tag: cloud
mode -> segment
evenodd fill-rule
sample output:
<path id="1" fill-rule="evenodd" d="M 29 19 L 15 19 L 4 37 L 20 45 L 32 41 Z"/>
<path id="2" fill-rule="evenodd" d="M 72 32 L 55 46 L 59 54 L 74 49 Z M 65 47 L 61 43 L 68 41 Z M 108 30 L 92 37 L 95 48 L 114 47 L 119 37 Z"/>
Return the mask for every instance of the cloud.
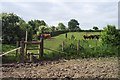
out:
<path id="1" fill-rule="evenodd" d="M 20 16 L 21 17 L 25 20 L 28 21 L 32 19 L 37 19 L 44 20 L 50 25 L 56 25 L 60 22 L 62 22 L 67 26 L 68 21 L 73 18 L 79 21 L 81 29 L 90 29 L 95 25 L 101 28 L 101 29 L 108 24 L 113 24 L 117 26 L 118 8 L 117 5 L 119 3 L 115 2 L 87 2 L 67 1 L 69 2 L 65 1 L 65 3 L 63 0 L 61 1 L 52 0 L 48 0 L 48 2 L 16 2 L 2 2 L 2 11 L 5 12 L 13 12 Z M 118 1 L 116 0 L 110 0 L 113 1 Z M 104 0 L 107 1 L 109 0 Z"/>
<path id="2" fill-rule="evenodd" d="M 1 0 L 1 2 L 118 2 L 120 0 Z"/>

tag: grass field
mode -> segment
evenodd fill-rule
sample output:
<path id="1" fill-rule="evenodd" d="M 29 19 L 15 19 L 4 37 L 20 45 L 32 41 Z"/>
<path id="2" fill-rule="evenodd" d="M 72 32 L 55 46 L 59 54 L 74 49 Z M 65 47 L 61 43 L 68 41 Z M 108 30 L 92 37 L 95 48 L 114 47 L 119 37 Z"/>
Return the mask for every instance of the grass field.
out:
<path id="1" fill-rule="evenodd" d="M 72 35 L 74 35 L 76 40 L 82 40 L 83 39 L 83 35 L 84 35 L 88 34 L 86 35 L 94 34 L 100 34 L 100 32 L 68 32 L 70 33 L 66 33 L 68 34 L 68 38 L 66 40 L 65 35 L 66 34 L 61 34 L 58 36 L 53 37 L 50 39 L 48 39 L 44 40 L 44 47 L 53 49 L 57 49 L 58 48 L 61 43 L 62 45 L 62 42 L 67 40 L 68 42 L 70 40 Z M 15 45 L 11 45 L 3 44 L 2 47 L 2 52 L 6 52 L 12 49 L 16 48 L 16 46 Z M 89 42 L 91 45 L 95 45 L 95 42 L 93 40 L 89 40 Z M 39 51 L 30 51 L 36 53 Z M 45 50 L 45 52 L 50 52 L 47 50 Z M 85 44 L 82 44 L 82 41 L 81 44 L 83 45 Z"/>
<path id="2" fill-rule="evenodd" d="M 76 40 L 81 40 L 81 45 L 89 46 L 85 44 L 83 44 L 83 40 L 82 42 L 83 38 L 83 35 L 98 34 L 100 34 L 100 32 L 69 32 L 68 34 L 67 32 L 68 37 L 66 40 L 65 35 L 66 34 L 61 34 L 58 36 L 53 37 L 50 39 L 48 39 L 44 40 L 44 47 L 46 48 L 50 48 L 55 50 L 59 47 L 60 43 L 61 45 L 63 41 L 72 41 L 71 38 L 72 35 L 74 35 Z M 10 50 L 16 48 L 15 45 L 11 45 L 3 44 L 2 47 L 2 51 L 5 52 Z M 87 41 L 90 42 L 87 44 L 91 44 L 93 47 L 96 43 L 93 41 L 95 40 L 91 40 Z M 37 50 L 33 50 L 33 52 L 31 49 L 31 52 L 35 53 L 39 53 L 38 52 Z M 45 50 L 45 53 L 48 53 L 52 51 Z M 97 41 L 98 43 L 100 42 L 98 41 Z"/>
<path id="3" fill-rule="evenodd" d="M 80 44 L 83 48 L 84 46 L 84 51 L 80 51 L 84 54 L 83 55 L 89 56 L 90 55 L 96 56 L 96 55 L 100 56 L 98 55 L 104 55 L 102 56 L 107 55 L 112 55 L 113 53 L 115 54 L 117 52 L 115 48 L 106 46 L 101 46 L 101 39 L 97 40 L 95 39 L 91 40 L 93 39 L 89 40 L 84 40 L 83 35 L 99 34 L 99 35 L 102 33 L 98 32 L 71 32 L 67 33 L 68 36 L 66 40 L 65 35 L 66 34 L 61 34 L 57 36 L 53 37 L 49 39 L 44 40 L 44 46 L 45 48 L 49 48 L 55 50 L 60 50 L 59 48 L 63 41 L 66 43 L 64 44 L 74 43 L 76 46 L 78 42 L 78 40 L 80 40 Z M 53 55 L 54 53 L 59 55 L 59 52 L 53 51 L 48 50 L 44 49 L 44 53 L 45 57 L 47 54 L 47 57 L 53 58 L 54 57 Z M 3 43 L 3 52 L 5 52 L 15 48 L 15 45 L 4 45 Z M 15 52 L 9 54 L 8 55 L 6 55 L 10 58 L 7 59 L 11 59 L 14 58 L 14 60 L 18 60 L 14 57 L 13 57 L 14 55 L 15 57 Z M 69 53 L 73 52 L 72 53 L 76 53 L 76 51 L 72 51 L 70 50 L 71 48 L 66 49 L 68 48 L 65 49 L 68 51 L 65 51 Z M 30 52 L 32 52 L 36 54 L 37 53 L 39 52 L 36 50 L 30 50 Z M 75 40 L 71 39 L 71 38 L 72 34 L 75 38 L 73 39 Z M 8 56 L 13 56 L 12 57 L 10 57 Z M 69 44 L 68 47 L 70 46 Z M 69 54 L 71 55 L 73 54 Z"/>
<path id="4" fill-rule="evenodd" d="M 73 53 L 76 54 L 76 50 L 74 49 L 72 49 L 68 46 L 70 46 L 72 42 L 75 46 L 72 47 L 76 47 L 76 46 L 78 42 L 78 40 L 80 40 L 80 44 L 84 49 L 85 50 L 79 52 L 84 54 L 79 56 L 84 56 L 84 55 L 89 57 L 90 56 L 99 56 L 97 57 L 102 56 L 107 56 L 107 55 L 109 56 L 116 55 L 117 51 L 116 47 L 109 46 L 105 45 L 102 45 L 101 39 L 98 40 L 94 39 L 88 40 L 84 40 L 83 35 L 93 35 L 97 34 L 99 35 L 102 33 L 98 32 L 68 32 L 70 33 L 66 33 L 68 34 L 68 38 L 66 40 L 65 35 L 66 34 L 62 34 L 58 36 L 54 37 L 51 39 L 49 39 L 45 40 L 44 47 L 50 48 L 55 50 L 59 50 L 57 49 L 61 47 L 60 46 L 64 40 L 65 44 L 69 44 L 67 47 L 65 52 L 67 52 L 67 56 L 70 51 L 70 55 L 73 55 Z M 45 50 L 44 49 L 45 53 L 46 54 L 48 54 L 52 51 Z M 74 40 L 72 39 L 71 38 L 72 35 L 76 37 L 75 38 Z M 56 54 L 58 52 L 52 52 Z M 76 55 L 75 56 L 76 58 Z"/>
<path id="5" fill-rule="evenodd" d="M 54 37 L 51 39 L 49 39 L 45 40 L 44 46 L 48 48 L 50 48 L 54 49 L 58 48 L 58 47 L 62 42 L 66 40 L 65 35 L 66 34 L 61 34 L 61 35 Z M 100 34 L 100 32 L 86 32 L 88 33 L 84 32 L 70 32 L 66 35 L 68 35 L 67 41 L 69 41 L 70 40 L 72 35 L 74 35 L 76 40 L 83 40 L 83 35 L 84 35 L 88 34 L 86 35 L 94 34 Z M 89 40 L 92 46 L 93 44 L 94 46 L 94 41 L 93 40 Z"/>

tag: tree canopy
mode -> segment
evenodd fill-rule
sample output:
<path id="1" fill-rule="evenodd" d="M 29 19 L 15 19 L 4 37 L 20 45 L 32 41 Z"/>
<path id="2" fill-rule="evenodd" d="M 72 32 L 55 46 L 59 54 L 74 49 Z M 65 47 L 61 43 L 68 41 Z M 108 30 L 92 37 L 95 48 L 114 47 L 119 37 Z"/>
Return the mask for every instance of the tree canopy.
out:
<path id="1" fill-rule="evenodd" d="M 63 23 L 59 23 L 58 25 L 58 29 L 61 30 L 66 30 L 66 27 Z"/>
<path id="2" fill-rule="evenodd" d="M 48 25 L 42 20 L 30 20 L 32 21 L 28 21 L 28 23 L 31 27 L 32 25 L 33 34 L 37 34 L 37 31 L 39 31 L 39 27 Z"/>
<path id="3" fill-rule="evenodd" d="M 24 37 L 25 33 L 25 30 L 21 27 L 24 27 L 25 21 L 15 14 L 13 13 L 2 13 L 2 33 L 3 43 L 13 43 L 17 40 L 20 40 L 20 38 Z M 21 25 L 23 26 L 20 26 Z"/>
<path id="4" fill-rule="evenodd" d="M 36 35 L 41 35 L 39 34 L 43 33 L 58 32 L 56 31 L 60 32 L 61 31 L 65 32 L 65 31 L 67 32 L 68 30 L 71 31 L 79 31 L 81 30 L 79 26 L 79 22 L 75 19 L 71 19 L 68 23 L 68 28 L 61 22 L 57 24 L 59 25 L 57 27 L 53 26 L 51 26 L 49 27 L 44 20 L 31 20 L 27 22 L 26 22 L 21 18 L 15 14 L 13 13 L 1 13 L 0 15 L 2 19 L 1 18 L 2 22 L 2 35 L 3 43 L 14 43 L 18 40 L 21 40 L 21 38 L 25 38 L 25 32 L 27 29 L 28 33 L 28 40 L 32 40 L 33 36 Z M 116 29 L 115 26 L 111 25 L 106 25 L 108 26 L 104 28 L 102 35 L 102 39 L 103 43 L 108 44 L 112 44 L 112 42 L 114 46 L 116 44 L 120 44 L 119 41 L 120 43 L 120 37 L 119 39 L 120 35 L 119 33 Z M 98 27 L 94 26 L 93 27 L 94 30 L 98 30 Z"/>
<path id="5" fill-rule="evenodd" d="M 99 28 L 95 26 L 93 26 L 94 31 L 95 30 L 98 30 Z"/>
<path id="6" fill-rule="evenodd" d="M 68 26 L 69 30 L 73 30 L 80 29 L 79 26 L 79 24 L 77 20 L 73 19 L 72 19 L 68 22 Z"/>

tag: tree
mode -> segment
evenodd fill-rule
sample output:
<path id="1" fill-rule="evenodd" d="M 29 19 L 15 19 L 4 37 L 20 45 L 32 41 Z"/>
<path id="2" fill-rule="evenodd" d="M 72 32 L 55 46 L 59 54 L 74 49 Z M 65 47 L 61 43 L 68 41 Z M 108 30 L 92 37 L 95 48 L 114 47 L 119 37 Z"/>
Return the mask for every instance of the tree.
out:
<path id="1" fill-rule="evenodd" d="M 55 28 L 57 28 L 55 26 L 51 26 L 52 33 L 53 32 L 55 32 Z"/>
<path id="2" fill-rule="evenodd" d="M 94 30 L 98 30 L 98 27 L 94 26 L 93 28 Z"/>
<path id="3" fill-rule="evenodd" d="M 40 25 L 42 25 L 46 26 L 47 25 L 44 20 L 41 20 L 40 23 Z"/>
<path id="4" fill-rule="evenodd" d="M 79 25 L 78 21 L 74 19 L 71 19 L 68 23 L 68 27 L 70 30 L 74 30 L 78 29 Z"/>
<path id="5" fill-rule="evenodd" d="M 66 27 L 63 23 L 59 23 L 58 25 L 58 29 L 61 30 L 66 30 Z"/>
<path id="6" fill-rule="evenodd" d="M 101 37 L 103 44 L 109 44 L 113 46 L 120 45 L 120 34 L 118 30 L 117 30 L 115 26 L 111 25 L 107 25 L 107 27 L 105 27 L 102 33 Z"/>
<path id="7" fill-rule="evenodd" d="M 41 29 L 38 29 L 42 26 L 47 26 L 47 24 L 42 20 L 32 20 L 27 23 L 31 26 L 32 26 L 33 35 L 36 34 L 37 34 L 37 32 Z"/>
<path id="8" fill-rule="evenodd" d="M 25 30 L 24 30 L 22 25 L 26 24 L 25 23 L 25 21 L 20 18 L 20 17 L 13 13 L 2 13 L 2 33 L 3 43 L 14 43 L 18 40 L 21 40 L 21 38 L 25 37 Z"/>

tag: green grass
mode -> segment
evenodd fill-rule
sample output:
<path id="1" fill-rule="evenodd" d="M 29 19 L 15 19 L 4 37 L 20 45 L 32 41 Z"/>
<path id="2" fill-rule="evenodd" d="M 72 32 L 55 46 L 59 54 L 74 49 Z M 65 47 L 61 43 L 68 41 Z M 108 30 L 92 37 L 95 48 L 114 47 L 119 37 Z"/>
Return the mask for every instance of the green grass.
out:
<path id="1" fill-rule="evenodd" d="M 63 41 L 66 41 L 65 34 L 61 34 L 61 35 L 54 37 L 51 38 L 53 39 L 48 39 L 44 41 L 45 43 L 44 42 L 44 47 L 53 49 L 57 49 L 58 48 L 60 44 L 62 44 Z M 93 32 L 95 33 L 91 32 L 86 32 L 88 33 L 84 32 L 71 32 L 67 33 L 68 35 L 67 41 L 71 40 L 71 36 L 74 35 L 76 40 L 81 40 L 81 43 L 82 45 L 85 45 L 83 44 L 82 43 L 85 42 L 85 39 L 83 42 L 83 35 L 88 34 L 86 35 L 95 34 L 100 34 L 100 32 Z M 94 46 L 96 45 L 95 41 L 97 40 L 88 40 L 86 41 L 89 45 L 90 43 L 93 47 Z M 97 41 L 97 45 L 99 45 L 100 43 L 100 41 Z"/>
<path id="2" fill-rule="evenodd" d="M 53 37 L 50 39 L 48 39 L 44 40 L 44 46 L 45 48 L 49 48 L 55 50 L 57 50 L 64 40 L 65 43 L 71 43 L 69 42 L 74 41 L 76 40 L 77 42 L 75 43 L 79 42 L 77 41 L 80 40 L 80 44 L 83 46 L 96 46 L 96 44 L 97 42 L 97 45 L 100 45 L 102 43 L 99 41 L 95 42 L 97 41 L 95 40 L 84 40 L 83 35 L 99 34 L 101 33 L 99 32 L 68 32 L 67 34 L 68 36 L 66 40 L 65 35 L 66 34 L 61 34 L 57 36 Z M 47 54 L 51 53 L 53 51 L 47 50 L 44 49 L 44 53 Z M 39 52 L 36 50 L 30 50 L 30 52 L 37 53 Z M 71 40 L 71 36 L 74 35 L 75 36 L 75 40 L 72 40 Z"/>
<path id="3" fill-rule="evenodd" d="M 6 52 L 12 49 L 16 48 L 16 46 L 15 45 L 3 44 L 2 45 L 2 52 Z"/>
<path id="4" fill-rule="evenodd" d="M 6 55 L 2 56 L 2 63 L 6 63 L 17 62 L 18 61 L 18 57 L 16 57 L 16 52 L 15 51 L 10 53 L 9 53 Z M 3 53 L 11 50 L 16 48 L 16 46 L 15 45 L 7 44 L 2 44 L 2 51 Z"/>
<path id="5" fill-rule="evenodd" d="M 59 49 L 60 52 L 60 44 L 62 44 L 62 41 L 65 41 L 65 44 L 69 46 L 66 46 L 66 51 L 64 52 L 68 53 L 62 56 L 65 56 L 70 57 L 70 56 L 75 58 L 76 57 L 80 56 L 85 57 L 83 56 L 87 57 L 91 56 L 92 57 L 98 57 L 102 56 L 100 57 L 112 56 L 116 56 L 117 51 L 116 47 L 104 45 L 102 45 L 101 39 L 97 40 L 93 39 L 94 40 L 84 40 L 83 35 L 99 34 L 99 35 L 102 33 L 98 32 L 86 32 L 88 33 L 84 32 L 70 32 L 69 34 L 68 32 L 68 37 L 66 40 L 65 35 L 66 34 L 62 34 L 58 36 L 54 37 L 53 36 L 53 40 L 45 40 L 45 47 L 57 50 Z M 75 49 L 70 48 L 71 43 L 75 44 L 74 45 L 73 47 L 77 47 L 76 46 L 78 42 L 78 40 L 80 40 L 80 44 L 83 48 L 84 49 L 79 52 L 83 54 L 77 55 L 75 54 L 77 53 Z M 48 51 L 45 50 L 45 55 L 49 55 L 46 57 L 50 57 L 54 58 L 56 53 L 56 55 L 58 55 L 62 53 L 54 52 L 51 54 L 50 51 L 46 50 Z M 71 38 L 72 35 L 76 36 L 75 37 L 75 38 L 73 41 Z"/>
<path id="6" fill-rule="evenodd" d="M 65 44 L 69 45 L 68 46 L 68 48 L 65 49 L 69 52 L 72 52 L 70 55 L 73 55 L 72 57 L 78 57 L 78 55 L 74 55 L 73 54 L 75 53 L 74 49 L 73 52 L 71 48 L 71 51 L 69 47 L 71 45 L 71 43 L 74 43 L 75 46 L 78 42 L 79 39 L 80 41 L 80 45 L 87 50 L 80 51 L 84 54 L 82 55 L 82 54 L 79 56 L 89 55 L 96 56 L 97 54 L 97 56 L 101 55 L 101 52 L 103 56 L 105 55 L 109 55 L 110 53 L 110 55 L 116 51 L 117 50 L 111 47 L 107 48 L 106 46 L 102 46 L 101 44 L 101 40 L 100 39 L 98 40 L 92 39 L 94 40 L 84 40 L 83 35 L 99 34 L 101 33 L 99 32 L 70 32 L 66 34 L 69 36 L 68 37 L 66 40 L 65 35 L 65 34 L 61 34 L 57 36 L 53 37 L 50 39 L 48 39 L 44 40 L 44 46 L 45 48 L 49 48 L 55 50 L 60 50 L 60 46 L 64 40 Z M 61 56 L 58 54 L 62 54 L 61 53 L 54 51 L 52 51 L 44 49 L 44 56 L 47 58 L 52 58 L 56 57 L 56 58 Z M 15 45 L 6 45 L 4 43 L 2 48 L 4 52 L 8 51 L 15 48 Z M 30 50 L 30 52 L 37 53 L 38 53 L 38 50 Z M 4 60 L 13 59 L 11 58 L 15 59 L 13 61 L 17 60 L 16 58 L 10 57 L 8 59 L 4 59 Z M 72 35 L 76 36 L 75 37 L 75 38 L 73 41 L 71 38 Z M 13 53 L 11 53 L 8 55 L 6 56 L 10 56 L 10 54 L 13 54 L 14 57 L 15 53 L 14 51 Z M 34 46 L 33 44 L 32 46 Z"/>

